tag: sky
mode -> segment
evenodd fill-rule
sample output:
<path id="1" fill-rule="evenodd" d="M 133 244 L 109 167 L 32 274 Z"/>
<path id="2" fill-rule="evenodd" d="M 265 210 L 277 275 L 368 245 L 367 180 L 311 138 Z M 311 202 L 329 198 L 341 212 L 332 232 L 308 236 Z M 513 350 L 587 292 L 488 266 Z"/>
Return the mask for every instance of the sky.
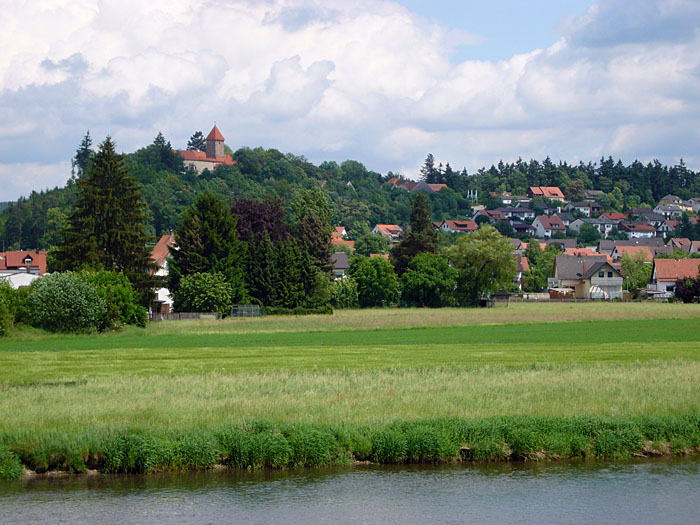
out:
<path id="1" fill-rule="evenodd" d="M 700 169 L 700 0 L 580 0 L 484 1 L 282 0 L 16 0 L 3 10 L 0 26 L 0 201 L 15 199 L 30 192 L 64 184 L 70 173 L 70 160 L 87 129 L 98 143 L 109 134 L 125 153 L 149 145 L 160 130 L 179 149 L 197 129 L 207 134 L 215 122 L 231 148 L 262 146 L 302 155 L 313 161 L 357 159 L 373 170 L 415 177 L 427 154 L 471 172 L 500 161 L 550 157 L 555 161 L 586 162 L 606 157 L 677 164 L 681 156 L 690 168 Z"/>

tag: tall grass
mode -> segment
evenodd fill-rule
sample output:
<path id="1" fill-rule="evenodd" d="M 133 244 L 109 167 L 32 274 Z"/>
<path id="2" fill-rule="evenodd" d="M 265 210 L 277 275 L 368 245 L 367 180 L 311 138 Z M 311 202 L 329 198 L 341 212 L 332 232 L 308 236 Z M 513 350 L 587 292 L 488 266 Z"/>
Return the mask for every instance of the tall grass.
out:
<path id="1" fill-rule="evenodd" d="M 446 418 L 429 420 L 399 421 L 366 425 L 278 425 L 263 421 L 250 424 L 159 435 L 128 432 L 96 436 L 91 448 L 80 447 L 80 440 L 72 440 L 73 446 L 67 449 L 60 437 L 33 447 L 11 443 L 0 449 L 0 476 L 16 479 L 23 471 L 18 456 L 24 465 L 39 472 L 54 469 L 82 472 L 89 468 L 108 473 L 140 473 L 164 470 L 204 470 L 219 465 L 250 469 L 318 466 L 368 460 L 380 464 L 559 459 L 568 458 L 621 458 L 667 454 L 694 454 L 700 452 L 700 415 L 670 417 L 610 418 L 597 417 L 553 418 L 518 416 L 477 419 Z"/>

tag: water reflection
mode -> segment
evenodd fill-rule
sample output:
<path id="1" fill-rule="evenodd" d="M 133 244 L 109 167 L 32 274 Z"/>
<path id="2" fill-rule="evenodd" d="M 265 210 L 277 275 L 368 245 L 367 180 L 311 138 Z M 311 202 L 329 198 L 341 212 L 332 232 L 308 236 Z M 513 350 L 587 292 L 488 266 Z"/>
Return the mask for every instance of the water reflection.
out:
<path id="1" fill-rule="evenodd" d="M 226 471 L 157 474 L 145 476 L 74 476 L 62 478 L 42 477 L 15 482 L 0 482 L 0 521 L 14 523 L 37 522 L 70 523 L 268 523 L 426 523 L 473 523 L 496 522 L 541 523 L 688 523 L 700 521 L 700 462 L 693 460 L 666 459 L 619 463 L 574 462 L 570 463 L 518 463 L 460 466 L 350 467 L 321 470 L 265 471 L 252 472 Z"/>

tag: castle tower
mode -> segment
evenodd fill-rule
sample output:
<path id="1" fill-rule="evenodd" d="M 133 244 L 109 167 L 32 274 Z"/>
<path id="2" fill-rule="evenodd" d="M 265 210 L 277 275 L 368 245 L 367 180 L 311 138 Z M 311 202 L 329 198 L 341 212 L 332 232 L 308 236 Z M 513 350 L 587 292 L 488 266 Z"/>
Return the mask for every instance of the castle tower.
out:
<path id="1" fill-rule="evenodd" d="M 206 138 L 206 158 L 220 158 L 224 156 L 224 143 L 225 139 L 221 133 L 215 125 L 210 132 Z"/>

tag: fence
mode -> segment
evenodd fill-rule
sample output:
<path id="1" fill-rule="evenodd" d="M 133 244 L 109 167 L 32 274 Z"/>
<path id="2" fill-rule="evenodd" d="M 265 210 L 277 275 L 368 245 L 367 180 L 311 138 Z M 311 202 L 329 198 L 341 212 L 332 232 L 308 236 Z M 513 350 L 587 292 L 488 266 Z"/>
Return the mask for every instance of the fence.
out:
<path id="1" fill-rule="evenodd" d="M 261 316 L 261 310 L 259 305 L 237 305 L 232 307 L 230 313 L 231 317 L 257 317 Z"/>
<path id="2" fill-rule="evenodd" d="M 165 321 L 190 320 L 216 320 L 221 318 L 221 315 L 217 312 L 177 312 L 175 313 L 153 313 L 151 319 L 151 320 L 156 322 Z"/>

